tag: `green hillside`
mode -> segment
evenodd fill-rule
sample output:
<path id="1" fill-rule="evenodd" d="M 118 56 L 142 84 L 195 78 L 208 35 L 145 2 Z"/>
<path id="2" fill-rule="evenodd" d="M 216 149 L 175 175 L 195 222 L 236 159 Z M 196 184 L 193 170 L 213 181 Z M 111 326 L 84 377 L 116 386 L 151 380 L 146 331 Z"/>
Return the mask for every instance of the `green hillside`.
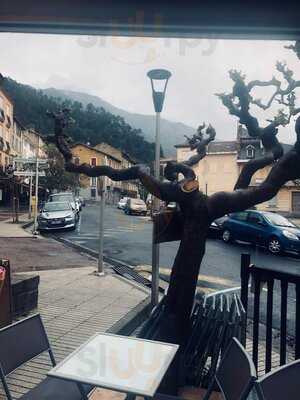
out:
<path id="1" fill-rule="evenodd" d="M 46 111 L 56 111 L 64 106 L 72 109 L 70 114 L 75 123 L 69 126 L 68 132 L 75 142 L 89 143 L 93 146 L 101 142 L 105 142 L 128 153 L 137 160 L 146 163 L 153 161 L 155 154 L 155 144 L 145 141 L 142 130 L 133 128 L 121 117 L 105 110 L 103 107 L 96 107 L 91 103 L 84 105 L 81 102 L 48 95 L 30 86 L 21 84 L 10 78 L 6 78 L 3 83 L 3 87 L 14 102 L 15 115 L 25 127 L 33 127 L 43 135 L 50 135 L 53 131 L 53 121 L 47 117 Z"/>

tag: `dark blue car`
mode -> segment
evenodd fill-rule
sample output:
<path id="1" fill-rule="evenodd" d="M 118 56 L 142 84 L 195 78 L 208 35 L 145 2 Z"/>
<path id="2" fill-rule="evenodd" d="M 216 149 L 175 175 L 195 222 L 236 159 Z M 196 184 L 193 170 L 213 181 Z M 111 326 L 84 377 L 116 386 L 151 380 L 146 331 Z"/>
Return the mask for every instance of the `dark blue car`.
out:
<path id="1" fill-rule="evenodd" d="M 223 241 L 227 243 L 236 240 L 246 241 L 256 245 L 266 247 L 272 254 L 279 254 L 283 252 L 287 252 L 300 253 L 300 229 L 289 220 L 281 215 L 270 212 L 263 212 L 252 210 L 240 212 L 230 214 L 223 224 L 223 228 L 222 237 Z"/>

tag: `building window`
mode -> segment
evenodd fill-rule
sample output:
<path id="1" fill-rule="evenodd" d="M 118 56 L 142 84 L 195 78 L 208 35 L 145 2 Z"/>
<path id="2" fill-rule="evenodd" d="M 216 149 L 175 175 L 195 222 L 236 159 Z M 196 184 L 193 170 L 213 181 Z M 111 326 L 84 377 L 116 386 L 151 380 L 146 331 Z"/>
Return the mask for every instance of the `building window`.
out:
<path id="1" fill-rule="evenodd" d="M 96 190 L 97 189 L 93 188 L 91 190 L 91 198 L 96 198 Z"/>
<path id="2" fill-rule="evenodd" d="M 96 166 L 97 164 L 97 158 L 96 157 L 92 157 L 91 160 L 91 166 Z"/>
<path id="3" fill-rule="evenodd" d="M 92 177 L 91 180 L 91 185 L 92 187 L 96 187 L 97 185 L 97 177 Z"/>
<path id="4" fill-rule="evenodd" d="M 80 158 L 79 157 L 75 157 L 74 160 L 75 165 L 79 165 L 80 163 Z"/>
<path id="5" fill-rule="evenodd" d="M 250 145 L 246 147 L 246 152 L 247 158 L 251 159 L 254 158 L 255 158 L 255 148 L 251 145 Z"/>

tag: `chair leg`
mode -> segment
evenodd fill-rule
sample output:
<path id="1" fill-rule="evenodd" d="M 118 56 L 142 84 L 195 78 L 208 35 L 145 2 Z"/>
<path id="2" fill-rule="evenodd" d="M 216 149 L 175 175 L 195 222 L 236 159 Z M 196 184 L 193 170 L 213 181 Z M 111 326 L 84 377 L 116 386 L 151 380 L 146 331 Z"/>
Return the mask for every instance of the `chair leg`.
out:
<path id="1" fill-rule="evenodd" d="M 8 400 L 13 400 L 9 389 L 4 375 L 2 371 L 2 369 L 0 369 L 0 376 L 2 383 L 6 396 Z"/>
<path id="2" fill-rule="evenodd" d="M 215 379 L 213 379 L 209 385 L 209 386 L 205 395 L 203 399 L 201 400 L 209 400 L 210 397 L 213 391 L 214 386 L 215 382 Z"/>
<path id="3" fill-rule="evenodd" d="M 135 400 L 136 396 L 135 394 L 127 394 L 126 399 L 124 400 Z"/>

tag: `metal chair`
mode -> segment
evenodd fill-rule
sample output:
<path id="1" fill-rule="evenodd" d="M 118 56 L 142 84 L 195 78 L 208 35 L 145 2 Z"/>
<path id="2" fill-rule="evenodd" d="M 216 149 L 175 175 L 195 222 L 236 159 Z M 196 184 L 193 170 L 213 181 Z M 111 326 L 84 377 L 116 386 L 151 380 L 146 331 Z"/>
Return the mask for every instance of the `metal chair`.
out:
<path id="1" fill-rule="evenodd" d="M 297 360 L 289 364 L 281 367 L 274 371 L 267 374 L 255 382 L 255 389 L 259 400 L 294 400 L 299 399 L 300 393 L 300 360 Z"/>
<path id="2" fill-rule="evenodd" d="M 246 400 L 256 380 L 256 370 L 252 360 L 244 348 L 236 338 L 232 338 L 232 339 L 223 356 L 214 378 L 210 384 L 206 394 L 202 400 L 207 400 L 210 398 L 216 383 L 219 388 L 223 396 L 224 400 Z"/>
<path id="3" fill-rule="evenodd" d="M 21 321 L 0 329 L 0 376 L 7 399 L 12 400 L 12 396 L 7 383 L 6 377 L 22 365 L 44 352 L 48 351 L 52 365 L 55 366 L 56 362 L 42 321 L 40 315 L 38 314 Z M 19 398 L 23 400 L 76 400 L 87 399 L 87 394 L 91 391 L 92 387 L 87 385 L 81 385 L 79 386 L 75 383 L 54 378 L 47 377 L 40 383 L 31 390 Z"/>
<path id="4" fill-rule="evenodd" d="M 256 371 L 252 360 L 244 348 L 236 338 L 232 338 L 226 350 L 215 375 L 209 386 L 209 387 L 202 400 L 209 400 L 214 390 L 215 385 L 217 385 L 221 392 L 224 400 L 246 400 L 256 380 Z M 170 396 L 161 394 L 157 394 L 154 398 L 154 400 L 183 400 L 184 396 L 184 392 L 180 397 Z"/>

